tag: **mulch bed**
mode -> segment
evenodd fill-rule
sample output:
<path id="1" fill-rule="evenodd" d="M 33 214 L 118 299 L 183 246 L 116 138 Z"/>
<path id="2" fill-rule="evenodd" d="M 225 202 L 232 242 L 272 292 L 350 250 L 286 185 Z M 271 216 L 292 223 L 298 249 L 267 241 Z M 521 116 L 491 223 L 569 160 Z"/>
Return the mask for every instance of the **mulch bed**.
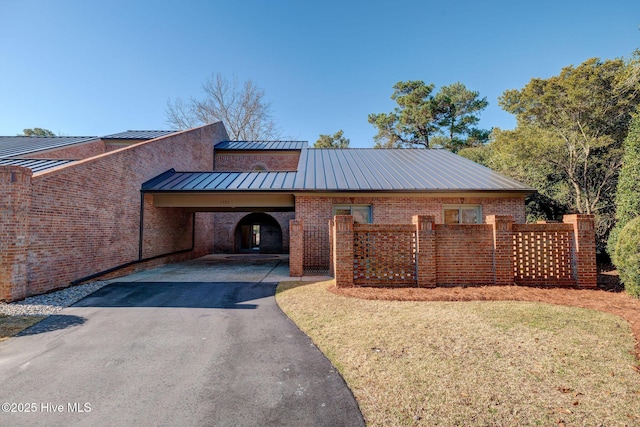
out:
<path id="1" fill-rule="evenodd" d="M 460 287 L 416 288 L 397 288 L 363 287 L 339 288 L 334 285 L 329 287 L 330 291 L 340 295 L 373 300 L 420 301 L 524 301 L 539 302 L 593 309 L 613 314 L 622 317 L 630 324 L 636 340 L 635 348 L 637 356 L 640 360 L 640 300 L 634 298 L 623 292 L 623 288 L 620 284 L 616 272 L 612 270 L 605 270 L 598 273 L 598 290 L 590 290 L 567 288 L 545 288 L 514 286 L 482 286 Z"/>

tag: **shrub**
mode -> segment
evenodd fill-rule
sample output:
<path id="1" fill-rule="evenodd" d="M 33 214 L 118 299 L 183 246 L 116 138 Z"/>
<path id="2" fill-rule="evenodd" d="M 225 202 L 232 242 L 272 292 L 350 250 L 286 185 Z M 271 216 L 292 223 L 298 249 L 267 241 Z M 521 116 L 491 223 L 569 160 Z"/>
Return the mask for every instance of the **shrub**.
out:
<path id="1" fill-rule="evenodd" d="M 634 297 L 640 298 L 640 217 L 637 217 L 628 223 L 625 227 L 621 229 L 618 235 L 615 251 L 615 260 L 619 273 L 621 282 L 625 285 L 625 291 Z"/>
<path id="2" fill-rule="evenodd" d="M 640 214 L 640 193 L 638 190 L 638 176 L 640 176 L 640 111 L 633 116 L 628 133 L 623 143 L 623 147 L 624 153 L 622 159 L 622 165 L 618 179 L 616 197 L 615 201 L 616 207 L 616 225 L 611 231 L 609 238 L 607 249 L 615 265 L 615 250 L 619 234 L 622 229 L 627 223 Z"/>

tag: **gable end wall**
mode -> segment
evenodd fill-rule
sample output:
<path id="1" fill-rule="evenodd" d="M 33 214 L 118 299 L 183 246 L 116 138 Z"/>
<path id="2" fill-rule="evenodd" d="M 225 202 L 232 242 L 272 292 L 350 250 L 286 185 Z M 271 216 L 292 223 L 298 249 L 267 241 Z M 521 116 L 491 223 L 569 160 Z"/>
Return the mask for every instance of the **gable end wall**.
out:
<path id="1" fill-rule="evenodd" d="M 211 171 L 213 160 L 213 144 L 229 138 L 220 122 L 132 146 L 96 157 L 59 169 L 35 175 L 32 180 L 28 238 L 29 244 L 27 294 L 32 295 L 67 286 L 72 281 L 137 260 L 139 251 L 140 191 L 142 183 L 173 167 L 178 170 Z M 193 214 L 184 209 L 156 209 L 148 199 L 145 204 L 143 258 L 191 248 Z M 193 255 L 206 252 L 213 243 L 210 214 L 197 214 L 196 247 Z"/>

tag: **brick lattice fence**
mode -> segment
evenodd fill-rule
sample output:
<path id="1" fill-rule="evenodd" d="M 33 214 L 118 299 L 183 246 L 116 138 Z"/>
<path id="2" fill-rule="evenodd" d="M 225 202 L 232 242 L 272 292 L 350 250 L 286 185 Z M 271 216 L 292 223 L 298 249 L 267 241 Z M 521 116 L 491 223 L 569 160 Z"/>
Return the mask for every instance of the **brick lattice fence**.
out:
<path id="1" fill-rule="evenodd" d="M 507 215 L 489 215 L 486 224 L 460 225 L 436 224 L 432 215 L 418 215 L 413 217 L 413 224 L 354 224 L 352 216 L 336 216 L 330 224 L 331 268 L 338 286 L 344 287 L 358 285 L 436 287 L 434 286 L 503 285 L 567 286 L 595 289 L 597 276 L 595 256 L 595 238 L 593 215 L 565 215 L 562 223 L 515 224 L 512 217 Z M 301 262 L 292 257 L 292 274 L 298 271 L 293 264 Z"/>

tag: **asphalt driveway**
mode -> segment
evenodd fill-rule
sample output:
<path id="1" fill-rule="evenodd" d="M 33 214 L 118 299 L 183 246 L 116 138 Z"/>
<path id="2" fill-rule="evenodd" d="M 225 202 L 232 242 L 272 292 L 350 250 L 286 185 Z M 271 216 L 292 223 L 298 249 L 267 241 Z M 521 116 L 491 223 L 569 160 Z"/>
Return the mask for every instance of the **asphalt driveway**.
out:
<path id="1" fill-rule="evenodd" d="M 81 425 L 298 426 L 355 426 L 365 425 L 353 396 L 338 373 L 314 345 L 277 307 L 274 296 L 276 283 L 288 276 L 287 261 L 276 257 L 225 258 L 206 257 L 195 261 L 162 267 L 116 280 L 95 293 L 0 345 L 0 397 L 3 410 L 0 414 L 0 425 Z"/>

